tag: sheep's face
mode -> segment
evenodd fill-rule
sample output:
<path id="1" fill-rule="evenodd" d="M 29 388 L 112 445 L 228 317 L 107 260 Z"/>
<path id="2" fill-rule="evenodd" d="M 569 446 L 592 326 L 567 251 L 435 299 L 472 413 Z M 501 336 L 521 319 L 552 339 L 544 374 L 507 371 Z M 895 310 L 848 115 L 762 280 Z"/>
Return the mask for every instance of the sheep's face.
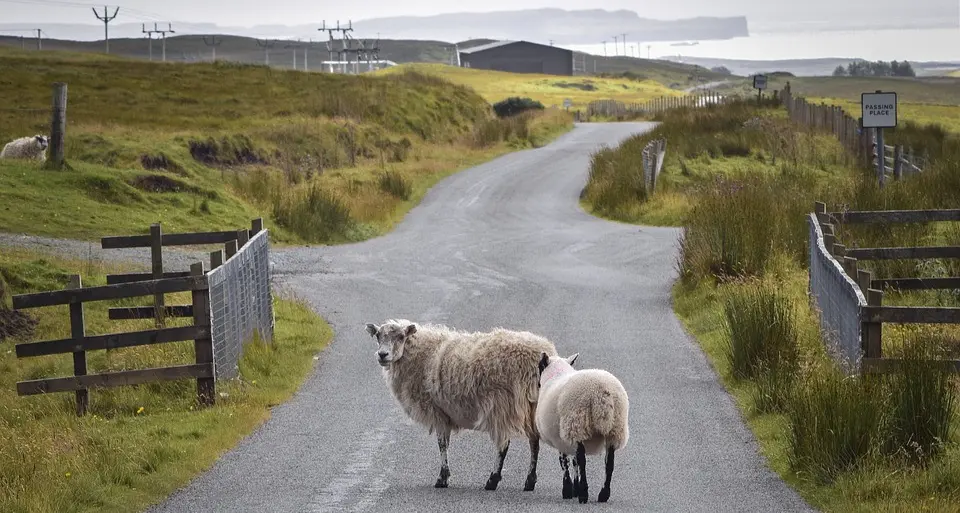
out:
<path id="1" fill-rule="evenodd" d="M 49 141 L 47 137 L 42 135 L 37 135 L 33 138 L 38 148 L 42 150 L 46 150 L 49 144 Z"/>
<path id="2" fill-rule="evenodd" d="M 382 367 L 386 367 L 402 358 L 405 344 L 408 338 L 418 331 L 414 323 L 402 323 L 388 322 L 378 326 L 370 323 L 366 324 L 366 330 L 373 337 L 377 339 L 378 346 L 377 351 L 377 361 Z"/>
<path id="3" fill-rule="evenodd" d="M 542 388 L 543 385 L 557 376 L 573 370 L 573 364 L 577 359 L 580 353 L 576 353 L 566 358 L 558 356 L 549 356 L 545 353 L 541 353 L 541 358 L 539 364 L 539 384 Z"/>

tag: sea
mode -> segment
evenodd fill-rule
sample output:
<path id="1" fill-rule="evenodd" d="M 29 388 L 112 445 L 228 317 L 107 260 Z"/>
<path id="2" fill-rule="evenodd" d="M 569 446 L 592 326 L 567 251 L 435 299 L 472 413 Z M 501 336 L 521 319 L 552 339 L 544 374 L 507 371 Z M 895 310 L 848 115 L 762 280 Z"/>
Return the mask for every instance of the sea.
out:
<path id="1" fill-rule="evenodd" d="M 770 33 L 758 32 L 746 37 L 723 40 L 685 41 L 654 41 L 630 40 L 629 33 L 625 44 L 619 42 L 615 51 L 613 40 L 604 44 L 582 45 L 563 45 L 570 49 L 596 55 L 626 55 L 636 57 L 682 61 L 686 57 L 750 60 L 810 59 L 825 58 L 860 58 L 870 60 L 891 60 L 960 62 L 960 28 L 940 28 L 936 29 L 904 29 L 837 31 L 806 31 Z"/>

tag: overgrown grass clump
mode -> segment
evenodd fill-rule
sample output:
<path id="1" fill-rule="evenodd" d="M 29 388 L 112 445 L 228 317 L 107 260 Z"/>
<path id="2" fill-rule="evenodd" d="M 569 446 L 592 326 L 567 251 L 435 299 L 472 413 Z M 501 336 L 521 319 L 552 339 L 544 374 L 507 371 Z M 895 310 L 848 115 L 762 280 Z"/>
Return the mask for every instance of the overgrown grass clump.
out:
<path id="1" fill-rule="evenodd" d="M 288 399 L 311 370 L 314 356 L 333 337 L 329 326 L 299 300 L 281 293 L 274 300 L 276 327 L 272 343 L 254 339 L 246 345 L 240 364 L 240 380 L 219 383 L 215 407 L 198 407 L 195 380 L 181 380 L 107 389 L 91 389 L 89 415 L 77 418 L 72 393 L 17 397 L 15 383 L 22 380 L 73 375 L 70 354 L 20 359 L 15 357 L 15 343 L 69 337 L 69 314 L 66 306 L 42 308 L 26 311 L 37 323 L 35 332 L 0 337 L 0 471 L 0 512 L 23 512 L 140 511 L 176 490 L 206 468 L 269 417 L 271 407 Z M 106 273 L 131 272 L 130 268 L 103 265 L 96 260 L 74 261 L 8 248 L 0 254 L 0 275 L 12 294 L 62 289 L 72 274 L 81 273 L 86 286 L 103 285 Z M 88 372 L 95 373 L 192 363 L 195 355 L 192 341 L 87 352 Z M 142 299 L 85 303 L 85 321 L 88 335 L 152 329 L 152 321 L 109 321 L 106 307 L 142 305 Z M 188 304 L 190 293 L 168 295 L 167 304 Z M 183 320 L 172 320 L 171 327 Z"/>

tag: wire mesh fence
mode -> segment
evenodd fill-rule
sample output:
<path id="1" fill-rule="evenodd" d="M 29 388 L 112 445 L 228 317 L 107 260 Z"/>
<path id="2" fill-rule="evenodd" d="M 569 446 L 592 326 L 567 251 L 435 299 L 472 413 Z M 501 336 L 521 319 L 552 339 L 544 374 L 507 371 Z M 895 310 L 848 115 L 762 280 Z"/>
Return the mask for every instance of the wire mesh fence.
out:
<path id="1" fill-rule="evenodd" d="M 264 341 L 272 341 L 275 321 L 274 317 L 270 279 L 268 230 L 261 230 L 252 237 L 237 253 L 207 275 L 210 291 L 211 326 L 214 349 L 214 363 L 215 375 L 218 380 L 236 378 L 239 373 L 239 364 L 244 344 L 252 340 L 256 333 Z"/>
<path id="2" fill-rule="evenodd" d="M 809 291 L 818 312 L 819 321 L 827 351 L 843 370 L 848 373 L 859 373 L 862 355 L 861 346 L 861 308 L 867 305 L 866 298 L 855 281 L 848 276 L 839 262 L 828 252 L 823 240 L 823 233 L 815 213 L 811 213 L 808 218 L 809 232 Z"/>

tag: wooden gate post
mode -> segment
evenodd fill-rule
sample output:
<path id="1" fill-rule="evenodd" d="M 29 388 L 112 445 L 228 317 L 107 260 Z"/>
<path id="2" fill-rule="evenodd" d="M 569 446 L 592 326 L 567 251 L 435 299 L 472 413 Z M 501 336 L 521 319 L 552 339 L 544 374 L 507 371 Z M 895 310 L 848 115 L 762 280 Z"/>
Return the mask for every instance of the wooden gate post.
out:
<path id="1" fill-rule="evenodd" d="M 83 340 L 85 336 L 85 322 L 82 302 L 74 302 L 69 305 L 70 314 L 71 336 L 78 347 L 82 347 Z M 75 391 L 76 409 L 77 416 L 82 416 L 86 414 L 89 403 L 89 391 L 86 389 L 79 389 Z M 83 376 L 87 374 L 86 356 L 85 351 L 82 350 L 73 352 L 74 376 Z M 72 275 L 68 289 L 77 289 L 82 288 L 82 281 L 80 275 Z"/>
<path id="2" fill-rule="evenodd" d="M 162 230 L 160 222 L 151 225 L 151 248 L 152 276 L 155 280 L 163 278 L 162 247 Z M 155 323 L 157 328 L 162 328 L 165 324 L 164 313 L 165 302 L 163 293 L 158 293 L 154 295 L 155 311 Z"/>
<path id="3" fill-rule="evenodd" d="M 192 291 L 192 303 L 194 326 L 205 329 L 205 335 L 194 340 L 196 364 L 209 364 L 213 369 L 214 361 L 214 352 L 212 340 L 211 325 L 209 288 L 204 288 Z M 215 404 L 215 374 L 210 377 L 197 378 L 197 398 L 199 404 L 207 406 Z M 204 276 L 203 262 L 196 262 L 190 266 L 190 276 Z"/>
<path id="4" fill-rule="evenodd" d="M 67 93 L 67 83 L 58 82 L 53 84 L 53 94 L 51 127 L 49 143 L 49 157 L 45 165 L 49 169 L 54 169 L 59 170 L 65 168 L 65 144 Z"/>

